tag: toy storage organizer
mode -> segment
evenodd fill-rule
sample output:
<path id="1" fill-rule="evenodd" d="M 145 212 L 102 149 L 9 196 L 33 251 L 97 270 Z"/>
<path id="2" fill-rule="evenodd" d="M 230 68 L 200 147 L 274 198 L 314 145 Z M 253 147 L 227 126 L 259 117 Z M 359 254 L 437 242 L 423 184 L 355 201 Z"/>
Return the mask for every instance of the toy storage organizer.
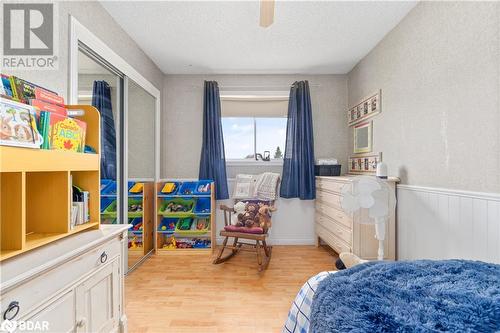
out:
<path id="1" fill-rule="evenodd" d="M 0 205 L 0 237 L 1 242 L 0 261 L 7 259 L 83 230 L 94 228 L 99 228 L 100 221 L 99 182 L 100 159 L 99 155 L 100 143 L 100 119 L 99 112 L 94 107 L 83 105 L 74 105 L 66 108 L 84 110 L 85 114 L 78 117 L 87 123 L 86 144 L 93 147 L 97 153 L 89 154 L 57 150 L 47 150 L 0 146 L 0 184 L 1 188 Z M 89 192 L 89 208 L 90 222 L 84 223 L 71 228 L 70 223 L 70 215 L 72 203 L 71 192 L 71 183 Z"/>
<path id="2" fill-rule="evenodd" d="M 215 248 L 215 208 L 214 183 L 209 180 L 189 181 L 163 180 L 157 183 L 156 190 L 157 201 L 156 246 L 157 253 L 176 253 L 180 252 L 191 253 L 196 253 L 200 252 L 211 253 Z"/>
<path id="3" fill-rule="evenodd" d="M 151 251 L 154 247 L 154 182 L 148 182 L 130 180 L 127 185 L 128 189 L 128 204 L 127 223 L 132 225 L 128 232 L 128 246 L 129 254 L 145 255 Z M 101 179 L 101 218 L 103 224 L 114 224 L 118 223 L 117 216 L 117 207 L 118 203 L 117 192 L 117 181 L 106 179 Z"/>

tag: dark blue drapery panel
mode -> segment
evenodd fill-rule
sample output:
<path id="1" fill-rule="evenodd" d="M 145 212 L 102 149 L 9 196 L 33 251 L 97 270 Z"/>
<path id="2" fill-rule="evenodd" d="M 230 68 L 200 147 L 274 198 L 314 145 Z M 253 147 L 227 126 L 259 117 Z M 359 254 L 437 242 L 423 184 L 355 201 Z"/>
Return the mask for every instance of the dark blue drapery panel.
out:
<path id="1" fill-rule="evenodd" d="M 109 84 L 104 81 L 94 81 L 93 85 L 92 104 L 95 107 L 100 111 L 101 123 L 101 178 L 106 179 L 116 179 L 116 140 L 115 125 L 112 111 L 111 92 Z"/>
<path id="2" fill-rule="evenodd" d="M 308 81 L 297 81 L 292 86 L 290 91 L 288 113 L 286 141 L 282 179 L 280 192 L 280 196 L 284 198 L 299 198 L 302 200 L 308 200 L 315 199 L 316 194 L 314 170 L 314 148 L 313 129 L 311 101 Z"/>
<path id="3" fill-rule="evenodd" d="M 200 163 L 199 174 L 199 179 L 210 179 L 215 181 L 216 195 L 217 200 L 229 198 L 228 192 L 225 159 L 224 145 L 221 116 L 220 96 L 217 81 L 204 81 L 204 88 L 203 121 L 203 140 Z"/>

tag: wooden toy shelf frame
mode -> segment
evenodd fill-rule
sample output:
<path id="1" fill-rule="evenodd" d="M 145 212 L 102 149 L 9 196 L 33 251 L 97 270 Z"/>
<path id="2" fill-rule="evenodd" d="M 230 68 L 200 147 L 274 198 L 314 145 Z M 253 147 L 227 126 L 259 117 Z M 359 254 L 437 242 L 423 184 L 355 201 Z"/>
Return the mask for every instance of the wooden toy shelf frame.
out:
<path id="1" fill-rule="evenodd" d="M 94 148 L 98 154 L 88 154 L 57 150 L 47 150 L 0 146 L 0 261 L 7 259 L 84 230 L 91 229 L 98 229 L 100 225 L 100 116 L 98 110 L 92 106 L 82 105 L 68 105 L 67 109 L 84 110 L 84 115 L 76 117 L 86 122 L 86 144 Z M 72 201 L 70 183 L 89 191 L 89 204 L 90 222 L 70 228 L 70 214 Z"/>
<path id="2" fill-rule="evenodd" d="M 196 181 L 194 180 L 163 179 L 156 182 L 155 195 L 156 201 L 155 212 L 155 224 L 154 229 L 155 249 L 155 253 L 160 255 L 181 254 L 214 254 L 216 247 L 216 217 L 215 184 L 213 181 L 211 185 L 210 195 L 198 195 L 194 194 L 188 195 L 166 195 L 160 196 L 159 194 L 161 190 L 166 182 L 185 182 Z M 163 217 L 169 217 L 166 215 L 160 214 L 158 211 L 162 203 L 165 198 L 199 198 L 202 197 L 210 197 L 210 214 L 206 217 L 210 217 L 210 247 L 202 249 L 193 248 L 179 249 L 164 249 L 159 245 L 158 236 L 159 235 L 158 228 Z M 196 238 L 197 236 L 193 234 L 192 238 Z M 180 236 L 179 238 L 184 238 L 184 236 Z"/>

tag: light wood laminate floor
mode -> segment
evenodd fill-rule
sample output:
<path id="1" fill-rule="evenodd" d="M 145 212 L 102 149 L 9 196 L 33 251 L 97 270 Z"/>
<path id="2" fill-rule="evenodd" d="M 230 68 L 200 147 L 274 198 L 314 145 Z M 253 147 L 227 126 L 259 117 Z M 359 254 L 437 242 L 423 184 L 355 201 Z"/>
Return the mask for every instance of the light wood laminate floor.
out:
<path id="1" fill-rule="evenodd" d="M 291 304 L 299 289 L 308 278 L 321 271 L 334 270 L 335 254 L 326 247 L 302 246 L 274 246 L 271 261 L 267 270 L 259 275 L 257 270 L 255 253 L 242 252 L 227 262 L 219 265 L 211 265 L 212 257 L 207 255 L 159 255 L 151 257 L 125 278 L 125 310 L 128 318 L 129 332 L 166 332 L 181 333 L 190 332 L 203 333 L 216 332 L 255 333 L 280 332 Z"/>

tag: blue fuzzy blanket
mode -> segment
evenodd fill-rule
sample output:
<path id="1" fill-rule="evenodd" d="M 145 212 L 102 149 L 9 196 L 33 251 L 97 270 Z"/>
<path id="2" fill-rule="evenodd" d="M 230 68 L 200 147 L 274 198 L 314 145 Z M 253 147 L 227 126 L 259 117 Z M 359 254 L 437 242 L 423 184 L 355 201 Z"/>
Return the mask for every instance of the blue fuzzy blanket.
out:
<path id="1" fill-rule="evenodd" d="M 329 276 L 320 283 L 313 300 L 310 330 L 315 333 L 346 332 L 434 332 L 438 331 L 459 332 L 500 332 L 500 265 L 490 264 L 474 261 L 454 260 L 438 261 L 423 260 L 403 262 L 372 262 L 356 266 Z"/>

